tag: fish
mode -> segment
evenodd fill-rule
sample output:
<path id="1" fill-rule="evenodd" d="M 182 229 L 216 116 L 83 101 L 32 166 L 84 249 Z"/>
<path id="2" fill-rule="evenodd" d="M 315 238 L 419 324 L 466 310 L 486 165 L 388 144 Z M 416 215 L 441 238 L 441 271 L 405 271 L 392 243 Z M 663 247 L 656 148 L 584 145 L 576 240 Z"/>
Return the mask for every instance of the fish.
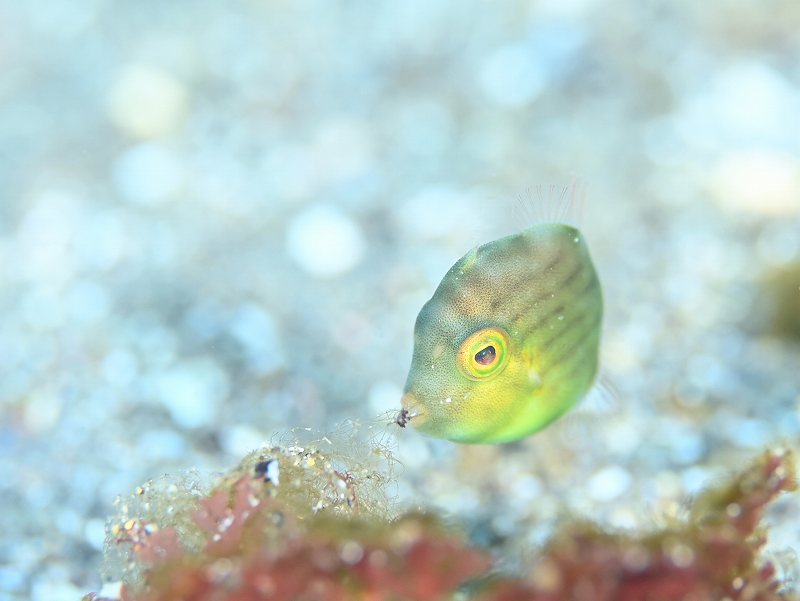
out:
<path id="1" fill-rule="evenodd" d="M 545 428 L 573 407 L 592 387 L 598 372 L 603 306 L 602 288 L 583 234 L 576 227 L 562 223 L 538 223 L 521 232 L 474 247 L 450 268 L 433 294 L 420 311 L 415 322 L 413 354 L 396 421 L 401 426 L 410 425 L 423 434 L 460 443 L 490 444 L 515 442 Z"/>

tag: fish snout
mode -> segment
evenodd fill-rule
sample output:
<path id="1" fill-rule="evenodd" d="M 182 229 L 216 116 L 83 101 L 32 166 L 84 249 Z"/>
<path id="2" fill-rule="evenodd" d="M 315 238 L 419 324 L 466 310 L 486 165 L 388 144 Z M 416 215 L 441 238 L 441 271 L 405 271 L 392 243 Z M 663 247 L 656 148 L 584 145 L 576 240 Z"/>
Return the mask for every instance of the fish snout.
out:
<path id="1" fill-rule="evenodd" d="M 409 423 L 415 427 L 419 427 L 427 421 L 428 417 L 420 401 L 416 396 L 409 392 L 405 392 L 401 400 L 402 409 L 396 418 L 396 423 L 402 427 Z"/>

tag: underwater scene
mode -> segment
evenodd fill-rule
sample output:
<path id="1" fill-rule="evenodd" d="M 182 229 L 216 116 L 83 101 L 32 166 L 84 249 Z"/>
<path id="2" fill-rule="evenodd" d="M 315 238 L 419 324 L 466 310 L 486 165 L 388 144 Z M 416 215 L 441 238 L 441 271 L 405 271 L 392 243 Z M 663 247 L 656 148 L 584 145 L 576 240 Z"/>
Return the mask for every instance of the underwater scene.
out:
<path id="1" fill-rule="evenodd" d="M 800 494 L 796 493 L 800 429 L 800 5 L 797 1 L 602 2 L 598 0 L 331 2 L 315 0 L 0 2 L 0 601 L 433 601 L 800 600 Z"/>

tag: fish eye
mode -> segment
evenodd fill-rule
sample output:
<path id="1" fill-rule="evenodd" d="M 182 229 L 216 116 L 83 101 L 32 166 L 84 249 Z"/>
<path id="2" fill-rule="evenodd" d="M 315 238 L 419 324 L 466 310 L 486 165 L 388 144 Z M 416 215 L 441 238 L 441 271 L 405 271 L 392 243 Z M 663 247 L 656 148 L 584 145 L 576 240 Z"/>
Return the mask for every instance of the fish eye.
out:
<path id="1" fill-rule="evenodd" d="M 481 365 L 487 366 L 492 364 L 496 359 L 497 355 L 494 346 L 490 345 L 475 354 L 474 358 L 475 362 Z"/>
<path id="2" fill-rule="evenodd" d="M 458 354 L 458 365 L 463 374 L 472 380 L 483 380 L 498 375 L 507 364 L 508 334 L 500 328 L 495 327 L 481 328 L 469 336 L 462 342 Z"/>

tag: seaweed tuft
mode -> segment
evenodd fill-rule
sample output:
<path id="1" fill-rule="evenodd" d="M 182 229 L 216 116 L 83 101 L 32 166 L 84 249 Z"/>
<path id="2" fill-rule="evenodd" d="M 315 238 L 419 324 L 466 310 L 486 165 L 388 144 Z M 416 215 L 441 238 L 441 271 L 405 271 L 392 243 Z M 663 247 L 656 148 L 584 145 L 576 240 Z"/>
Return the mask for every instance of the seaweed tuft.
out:
<path id="1" fill-rule="evenodd" d="M 637 534 L 611 532 L 583 520 L 564 524 L 524 574 L 509 575 L 496 572 L 487 551 L 464 543 L 462 535 L 430 515 L 411 513 L 394 519 L 361 494 L 360 483 L 372 481 L 350 478 L 316 451 L 274 448 L 250 454 L 240 465 L 201 493 L 193 475 L 179 503 L 172 483 L 166 500 L 158 500 L 157 486 L 136 494 L 151 499 L 137 507 L 151 511 L 147 518 L 127 515 L 127 521 L 112 528 L 109 548 L 136 566 L 122 582 L 121 601 L 244 601 L 262 599 L 309 601 L 434 601 L 458 597 L 478 601 L 554 601 L 567 598 L 594 601 L 694 600 L 785 601 L 796 598 L 783 590 L 773 565 L 759 556 L 768 534 L 759 525 L 766 507 L 779 493 L 796 489 L 794 459 L 788 452 L 766 452 L 722 486 L 710 489 L 695 500 L 685 520 L 658 531 Z M 92 593 L 85 601 L 104 601 Z"/>

